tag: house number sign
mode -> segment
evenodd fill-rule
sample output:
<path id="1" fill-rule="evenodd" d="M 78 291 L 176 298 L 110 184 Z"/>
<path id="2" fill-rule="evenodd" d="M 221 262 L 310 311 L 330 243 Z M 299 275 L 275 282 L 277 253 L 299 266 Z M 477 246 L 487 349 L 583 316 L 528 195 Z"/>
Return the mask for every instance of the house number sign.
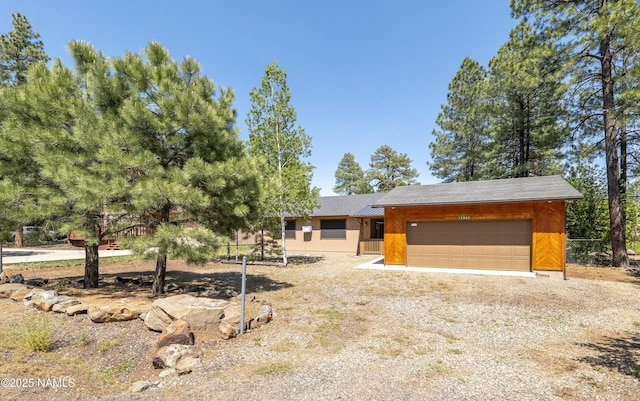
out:
<path id="1" fill-rule="evenodd" d="M 458 216 L 458 219 L 461 220 L 470 220 L 470 216 Z"/>

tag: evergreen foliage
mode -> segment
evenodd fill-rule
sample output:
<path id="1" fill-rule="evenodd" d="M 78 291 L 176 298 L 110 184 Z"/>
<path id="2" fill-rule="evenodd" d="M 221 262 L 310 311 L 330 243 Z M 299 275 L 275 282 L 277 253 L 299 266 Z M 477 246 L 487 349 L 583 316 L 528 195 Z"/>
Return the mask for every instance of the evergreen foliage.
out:
<path id="1" fill-rule="evenodd" d="M 562 170 L 561 164 L 563 145 L 568 141 L 568 130 L 567 111 L 564 100 L 567 85 L 563 83 L 564 66 L 561 49 L 535 30 L 523 20 L 511 32 L 509 41 L 500 48 L 497 54 L 490 62 L 490 69 L 488 91 L 491 140 L 490 159 L 495 170 L 489 172 L 489 176 L 494 178 L 509 177 L 521 177 L 560 174 Z"/>
<path id="2" fill-rule="evenodd" d="M 32 64 L 39 62 L 45 62 L 50 59 L 44 50 L 44 44 L 40 39 L 40 34 L 33 31 L 31 24 L 27 18 L 19 13 L 12 13 L 12 20 L 13 31 L 0 35 L 0 83 L 5 84 L 21 84 L 25 82 L 27 78 L 27 71 Z"/>
<path id="3" fill-rule="evenodd" d="M 472 181 L 487 178 L 487 169 L 489 149 L 489 117 L 487 111 L 487 71 L 476 61 L 468 57 L 463 60 L 459 70 L 454 77 L 448 87 L 447 104 L 442 106 L 442 111 L 438 114 L 436 122 L 441 129 L 433 131 L 434 142 L 429 143 L 432 161 L 428 163 L 430 169 L 435 176 L 442 179 L 446 182 L 463 181 Z"/>
<path id="4" fill-rule="evenodd" d="M 369 168 L 366 174 L 367 181 L 372 185 L 376 192 L 388 192 L 397 186 L 416 185 L 417 183 L 416 179 L 418 176 L 417 170 L 411 167 L 412 160 L 408 157 L 406 153 L 399 153 L 394 150 L 388 145 L 381 145 L 374 153 L 371 157 Z"/>
<path id="5" fill-rule="evenodd" d="M 235 124 L 235 112 L 231 107 L 234 97 L 233 90 L 221 87 L 219 94 L 210 78 L 201 75 L 200 64 L 188 57 L 181 62 L 174 61 L 166 49 L 156 42 L 147 45 L 142 54 L 129 53 L 113 60 L 116 75 L 130 92 L 130 96 L 126 97 L 119 112 L 123 134 L 127 144 L 122 150 L 125 155 L 132 154 L 133 158 L 126 157 L 122 164 L 129 171 L 130 199 L 126 208 L 131 222 L 153 229 L 153 236 L 136 238 L 131 245 L 156 261 L 156 275 L 153 287 L 153 295 L 164 293 L 164 281 L 168 257 L 185 257 L 188 261 L 201 262 L 212 256 L 221 244 L 220 240 L 209 232 L 228 234 L 237 229 L 246 228 L 257 216 L 260 185 L 256 165 L 247 158 Z"/>
<path id="6" fill-rule="evenodd" d="M 336 184 L 332 190 L 336 193 L 342 195 L 364 194 L 373 192 L 373 189 L 367 180 L 363 169 L 357 161 L 352 153 L 346 152 L 341 160 L 335 173 Z"/>
<path id="7" fill-rule="evenodd" d="M 25 16 L 15 12 L 12 16 L 13 30 L 0 36 L 0 118 L 0 221 L 4 227 L 15 230 L 15 247 L 23 247 L 22 229 L 23 225 L 42 223 L 42 216 L 38 212 L 37 190 L 43 184 L 38 172 L 39 166 L 33 159 L 30 126 L 32 122 L 25 117 L 18 103 L 28 103 L 27 99 L 18 99 L 15 90 L 27 81 L 27 72 L 30 66 L 49 60 L 39 34 L 33 31 L 31 24 Z"/>
<path id="8" fill-rule="evenodd" d="M 603 144 L 607 179 L 607 194 L 609 213 L 609 223 L 614 266 L 627 267 L 628 263 L 624 223 L 624 194 L 626 190 L 628 125 L 628 113 L 619 108 L 626 91 L 631 91 L 630 82 L 637 82 L 638 75 L 631 72 L 638 67 L 628 65 L 629 61 L 636 60 L 640 46 L 640 7 L 636 0 L 580 0 L 561 2 L 545 0 L 511 0 L 511 6 L 515 17 L 532 18 L 537 31 L 547 34 L 565 49 L 572 68 L 570 77 L 574 90 L 572 118 L 577 129 L 588 135 L 592 133 L 597 136 L 596 142 Z"/>

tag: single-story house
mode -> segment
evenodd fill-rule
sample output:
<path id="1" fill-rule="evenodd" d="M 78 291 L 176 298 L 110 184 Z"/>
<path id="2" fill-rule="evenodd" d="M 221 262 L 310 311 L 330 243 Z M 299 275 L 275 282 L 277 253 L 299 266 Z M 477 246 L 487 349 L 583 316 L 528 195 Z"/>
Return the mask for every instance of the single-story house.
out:
<path id="1" fill-rule="evenodd" d="M 352 255 L 369 254 L 382 254 L 383 248 L 384 224 L 384 209 L 375 209 L 370 206 L 385 194 L 379 193 L 371 194 L 319 197 L 318 204 L 311 214 L 309 220 L 291 217 L 286 219 L 286 228 L 285 233 L 286 247 L 288 254 L 348 254 Z"/>
<path id="2" fill-rule="evenodd" d="M 545 272 L 549 275 L 561 275 L 565 267 L 565 209 L 567 201 L 582 199 L 582 195 L 559 175 L 521 178 L 397 187 L 378 199 L 372 206 L 384 209 L 384 264 L 415 267 L 426 267 Z"/>

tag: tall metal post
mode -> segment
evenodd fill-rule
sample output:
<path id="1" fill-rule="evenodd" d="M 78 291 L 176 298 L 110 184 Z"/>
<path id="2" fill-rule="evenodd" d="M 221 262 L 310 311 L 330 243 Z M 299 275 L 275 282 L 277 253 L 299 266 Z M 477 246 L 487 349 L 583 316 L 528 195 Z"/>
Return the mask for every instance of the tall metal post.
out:
<path id="1" fill-rule="evenodd" d="M 242 271 L 241 294 L 241 303 L 240 330 L 240 334 L 244 334 L 245 318 L 245 307 L 246 285 L 246 256 L 243 256 L 242 267 Z"/>

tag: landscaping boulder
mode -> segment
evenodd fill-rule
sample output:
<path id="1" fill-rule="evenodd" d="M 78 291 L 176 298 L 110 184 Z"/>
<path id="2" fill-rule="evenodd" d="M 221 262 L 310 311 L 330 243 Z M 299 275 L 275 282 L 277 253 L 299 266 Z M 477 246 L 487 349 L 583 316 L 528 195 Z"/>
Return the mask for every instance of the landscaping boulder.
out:
<path id="1" fill-rule="evenodd" d="M 256 320 L 261 323 L 267 323 L 272 320 L 273 315 L 273 311 L 271 306 L 267 304 L 263 304 L 260 308 L 259 311 L 258 316 Z"/>
<path id="2" fill-rule="evenodd" d="M 129 388 L 129 392 L 134 393 L 139 393 L 156 386 L 157 384 L 152 383 L 148 381 L 135 381 Z"/>
<path id="3" fill-rule="evenodd" d="M 147 300 L 134 298 L 125 298 L 127 299 L 116 300 L 92 306 L 88 308 L 88 313 L 91 320 L 97 323 L 101 323 L 123 321 L 136 319 L 149 308 L 149 304 Z"/>
<path id="4" fill-rule="evenodd" d="M 188 322 L 193 330 L 205 329 L 212 327 L 217 327 L 221 320 L 225 315 L 225 308 L 229 306 L 231 302 L 224 300 L 218 300 L 207 298 L 197 298 L 187 294 L 183 294 L 155 300 L 145 318 L 145 323 L 149 329 L 156 331 L 161 331 L 165 329 L 170 322 L 177 319 L 181 319 Z"/>
<path id="5" fill-rule="evenodd" d="M 178 319 L 170 323 L 157 339 L 157 347 L 160 348 L 174 344 L 193 345 L 196 340 L 188 322 L 182 319 Z"/>
<path id="6" fill-rule="evenodd" d="M 67 299 L 69 300 L 62 301 L 55 304 L 53 306 L 51 310 L 54 312 L 59 313 L 66 313 L 67 309 L 72 306 L 77 305 L 81 303 L 79 300 L 75 299 Z"/>
<path id="7" fill-rule="evenodd" d="M 26 285 L 17 283 L 6 283 L 4 284 L 0 284 L 0 298 L 7 298 L 11 297 L 13 293 L 19 290 L 23 290 L 28 288 Z"/>
<path id="8" fill-rule="evenodd" d="M 69 316 L 74 316 L 78 314 L 84 314 L 88 313 L 88 309 L 90 308 L 90 305 L 83 303 L 79 303 L 79 304 L 71 306 L 66 309 L 66 314 Z"/>
<path id="9" fill-rule="evenodd" d="M 70 301 L 72 298 L 68 296 L 58 295 L 56 291 L 52 290 L 47 291 L 37 288 L 35 288 L 30 291 L 22 298 L 25 306 L 31 306 L 39 309 L 46 312 L 51 311 L 54 305 L 64 302 Z"/>
<path id="10" fill-rule="evenodd" d="M 235 327 L 239 327 L 241 318 L 241 307 L 239 304 L 231 303 L 224 308 L 224 315 L 221 321 L 229 324 Z"/>
<path id="11" fill-rule="evenodd" d="M 175 368 L 178 374 L 190 373 L 195 368 L 202 365 L 201 355 L 190 347 L 189 345 L 176 344 L 163 347 L 158 350 L 152 362 L 155 369 Z"/>
<path id="12" fill-rule="evenodd" d="M 10 277 L 9 282 L 12 283 L 17 283 L 21 284 L 24 283 L 24 278 L 22 274 L 16 274 L 11 276 Z"/>
<path id="13" fill-rule="evenodd" d="M 226 340 L 236 337 L 239 331 L 239 327 L 235 327 L 230 324 L 227 322 L 221 322 L 218 327 L 218 328 L 221 333 L 221 337 Z"/>
<path id="14" fill-rule="evenodd" d="M 0 284 L 4 284 L 9 282 L 9 278 L 5 272 L 0 272 Z"/>
<path id="15" fill-rule="evenodd" d="M 32 290 L 23 284 L 10 284 L 12 285 L 23 286 L 22 288 L 16 291 L 11 294 L 10 299 L 14 301 L 15 302 L 23 302 L 25 296 L 27 296 L 31 291 Z"/>

